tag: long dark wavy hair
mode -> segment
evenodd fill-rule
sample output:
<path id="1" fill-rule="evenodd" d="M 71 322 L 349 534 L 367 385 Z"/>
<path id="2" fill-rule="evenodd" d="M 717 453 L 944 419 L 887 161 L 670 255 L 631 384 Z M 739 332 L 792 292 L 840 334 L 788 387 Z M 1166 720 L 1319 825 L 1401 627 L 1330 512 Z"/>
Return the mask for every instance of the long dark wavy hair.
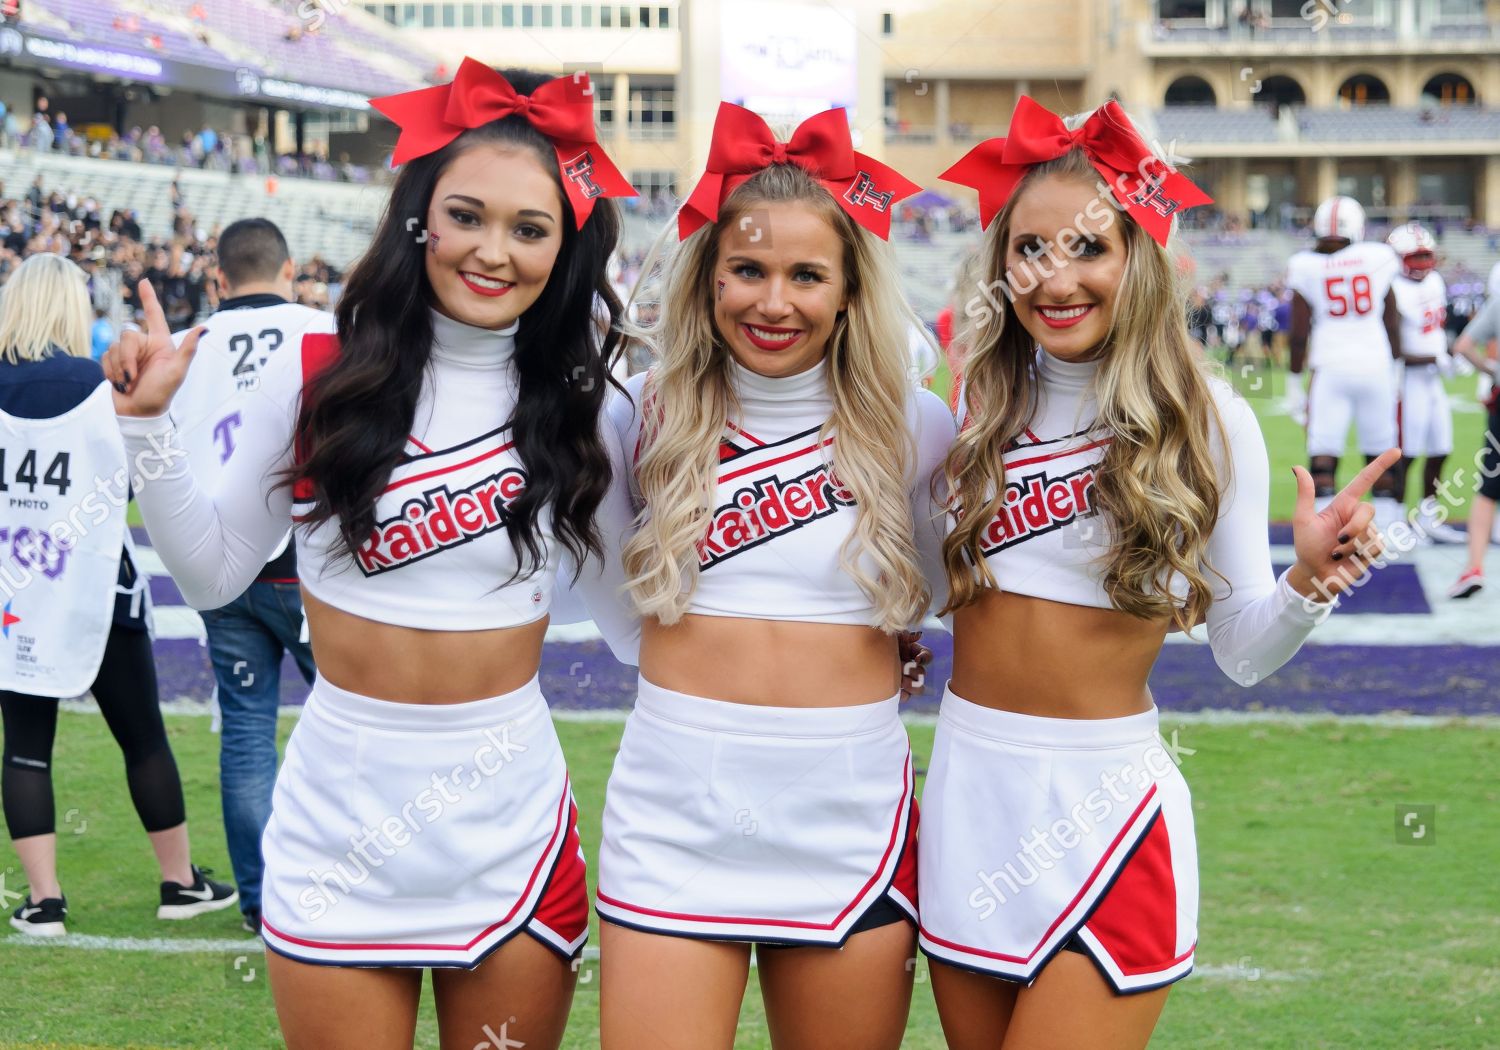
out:
<path id="1" fill-rule="evenodd" d="M 528 476 L 524 490 L 511 507 L 505 529 L 518 554 L 515 579 L 540 569 L 547 557 L 539 532 L 550 506 L 553 534 L 578 564 L 603 550 L 592 517 L 611 481 L 610 460 L 599 434 L 599 416 L 611 379 L 607 365 L 617 343 L 621 305 L 606 279 L 606 266 L 620 234 L 620 216 L 612 199 L 598 199 L 584 228 L 578 230 L 551 142 L 519 116 L 510 116 L 468 131 L 437 152 L 409 161 L 400 169 L 371 244 L 349 274 L 336 311 L 340 354 L 303 392 L 296 431 L 303 454 L 281 483 L 310 482 L 314 501 L 304 520 L 309 528 L 336 518 L 347 557 L 364 545 L 375 525 L 375 505 L 401 455 L 412 426 L 434 335 L 429 309 L 436 301 L 424 269 L 425 238 L 420 238 L 436 182 L 459 153 L 481 143 L 512 143 L 531 148 L 557 184 L 563 208 L 563 244 L 541 296 L 521 315 L 514 360 L 520 383 L 511 434 Z M 519 93 L 528 94 L 552 78 L 521 69 L 503 72 Z M 600 337 L 596 297 L 608 308 L 609 331 Z"/>

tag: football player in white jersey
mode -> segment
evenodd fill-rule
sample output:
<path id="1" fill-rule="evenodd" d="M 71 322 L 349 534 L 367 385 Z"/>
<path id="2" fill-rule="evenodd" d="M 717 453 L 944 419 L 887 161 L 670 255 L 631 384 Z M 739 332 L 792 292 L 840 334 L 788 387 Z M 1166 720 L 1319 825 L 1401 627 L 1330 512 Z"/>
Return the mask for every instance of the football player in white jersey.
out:
<path id="1" fill-rule="evenodd" d="M 1446 283 L 1436 271 L 1436 241 L 1421 224 L 1412 222 L 1395 228 L 1386 241 L 1401 259 L 1401 273 L 1391 285 L 1401 314 L 1403 365 L 1398 412 L 1398 431 L 1403 454 L 1398 491 L 1404 497 L 1409 468 L 1418 457 L 1426 457 L 1417 522 L 1422 535 L 1438 543 L 1464 543 L 1465 536 L 1438 518 L 1435 501 L 1444 461 L 1453 449 L 1452 415 L 1443 379 L 1451 368 L 1445 325 L 1448 301 Z"/>
<path id="2" fill-rule="evenodd" d="M 269 815 L 277 762 L 276 720 L 283 655 L 291 654 L 309 685 L 315 670 L 310 644 L 302 636 L 303 613 L 294 546 L 285 541 L 244 592 L 222 607 L 201 611 L 223 719 L 220 760 L 222 805 L 227 843 L 247 930 L 259 932 L 263 864 L 260 843 Z M 259 371 L 282 345 L 299 346 L 304 332 L 334 332 L 335 315 L 292 302 L 295 269 L 285 237 L 273 222 L 259 217 L 231 223 L 219 236 L 217 277 L 223 298 L 199 342 L 196 362 L 172 402 L 171 413 L 196 476 L 212 480 L 233 454 L 248 393 L 258 387 Z"/>
<path id="3" fill-rule="evenodd" d="M 1396 387 L 1392 360 L 1401 360 L 1400 314 L 1391 288 L 1401 261 L 1387 244 L 1363 241 L 1365 221 L 1363 208 L 1350 197 L 1336 196 L 1322 202 L 1314 215 L 1315 247 L 1295 254 L 1289 262 L 1287 284 L 1293 289 L 1289 386 L 1300 390 L 1304 368 L 1312 375 L 1306 390 L 1308 452 L 1319 510 L 1334 497 L 1338 459 L 1345 449 L 1351 420 L 1357 427 L 1360 450 L 1369 462 L 1396 442 Z M 1387 471 L 1373 487 L 1377 524 L 1382 528 L 1401 517 L 1396 471 Z"/>

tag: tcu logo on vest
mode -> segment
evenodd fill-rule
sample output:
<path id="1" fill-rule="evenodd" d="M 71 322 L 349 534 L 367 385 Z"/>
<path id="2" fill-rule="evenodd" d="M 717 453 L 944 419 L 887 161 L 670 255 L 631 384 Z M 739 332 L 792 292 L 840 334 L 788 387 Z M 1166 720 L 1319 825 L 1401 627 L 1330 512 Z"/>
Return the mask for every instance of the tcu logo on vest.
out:
<path id="1" fill-rule="evenodd" d="M 576 157 L 564 162 L 563 169 L 564 176 L 579 186 L 584 196 L 591 199 L 602 196 L 604 189 L 592 180 L 591 175 L 595 163 L 591 152 L 585 151 Z"/>
<path id="2" fill-rule="evenodd" d="M 869 205 L 879 212 L 884 213 L 889 209 L 893 196 L 893 192 L 879 192 L 874 189 L 875 183 L 874 178 L 866 172 L 859 171 L 854 181 L 844 195 L 844 199 L 850 203 L 859 206 Z"/>

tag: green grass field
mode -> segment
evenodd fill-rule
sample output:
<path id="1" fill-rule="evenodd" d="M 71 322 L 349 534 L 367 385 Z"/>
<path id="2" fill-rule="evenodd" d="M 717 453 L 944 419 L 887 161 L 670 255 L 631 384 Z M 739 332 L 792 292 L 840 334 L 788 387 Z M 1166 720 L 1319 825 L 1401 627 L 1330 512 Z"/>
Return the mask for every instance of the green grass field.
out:
<path id="1" fill-rule="evenodd" d="M 1198 974 L 1175 987 L 1153 1047 L 1480 1048 L 1500 1043 L 1500 730 L 1470 723 L 1428 728 L 1390 728 L 1330 720 L 1305 724 L 1182 724 L 1178 739 L 1195 799 L 1204 892 Z M 20 943 L 20 935 L 0 936 L 0 1046 L 261 1048 L 281 1045 L 257 942 L 241 932 L 233 910 L 182 923 L 157 922 L 155 867 L 126 795 L 118 752 L 98 715 L 64 714 L 55 751 L 60 865 L 73 934 L 112 938 L 162 938 L 188 949 L 194 940 L 243 941 L 243 949 L 174 952 Z M 228 872 L 217 795 L 217 740 L 202 717 L 170 716 L 167 723 L 187 791 L 197 861 Z M 622 727 L 614 722 L 566 722 L 558 726 L 574 775 L 586 852 L 594 868 L 605 782 Z M 925 1050 L 943 1046 L 923 966 L 905 1046 Z M 589 983 L 577 995 L 567 1048 L 597 1047 L 597 984 Z M 1398 843 L 1396 808 L 1408 805 L 1435 806 L 1432 831 L 1417 843 Z M 737 1047 L 769 1047 L 753 976 Z M 24 890 L 18 860 L 8 846 L 0 846 L 7 891 Z M 416 1045 L 438 1045 L 429 989 Z M 911 730 L 919 761 L 930 751 L 932 728 L 918 725 Z"/>

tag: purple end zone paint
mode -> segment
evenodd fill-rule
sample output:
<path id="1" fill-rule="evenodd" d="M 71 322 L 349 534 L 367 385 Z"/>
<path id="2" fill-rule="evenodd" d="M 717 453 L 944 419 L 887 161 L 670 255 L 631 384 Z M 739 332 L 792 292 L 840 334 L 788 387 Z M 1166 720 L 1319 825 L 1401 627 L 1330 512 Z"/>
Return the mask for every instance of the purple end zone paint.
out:
<path id="1" fill-rule="evenodd" d="M 1162 712 L 1214 709 L 1251 711 L 1264 709 L 1341 714 L 1363 714 L 1396 711 L 1447 716 L 1500 714 L 1500 648 L 1457 645 L 1308 645 L 1282 669 L 1251 688 L 1243 688 L 1221 673 L 1207 645 L 1176 644 L 1165 646 L 1148 683 Z M 636 693 L 637 669 L 618 664 L 603 641 L 575 643 L 549 643 L 544 647 L 541 670 L 542 687 L 552 707 L 561 710 L 628 709 Z M 1337 615 L 1431 613 L 1414 566 L 1392 564 L 1347 599 Z M 159 639 L 155 645 L 162 698 L 207 701 L 214 683 L 206 649 L 191 639 Z M 942 631 L 928 631 L 923 640 L 935 653 L 926 674 L 925 693 L 912 699 L 903 709 L 933 715 L 952 670 L 952 638 Z M 302 704 L 308 691 L 289 656 L 282 664 L 281 703 Z M 168 578 L 151 579 L 152 599 L 159 604 L 181 604 L 181 596 Z M 1272 544 L 1290 544 L 1290 526 L 1271 525 Z M 146 542 L 144 529 L 134 528 L 137 542 Z"/>
<path id="2" fill-rule="evenodd" d="M 1409 564 L 1389 564 L 1385 568 L 1376 570 L 1368 580 L 1342 596 L 1336 615 L 1340 617 L 1371 614 L 1429 614 L 1433 611 L 1426 598 L 1416 566 Z M 1278 564 L 1273 566 L 1274 573 L 1279 576 L 1288 566 Z"/>

